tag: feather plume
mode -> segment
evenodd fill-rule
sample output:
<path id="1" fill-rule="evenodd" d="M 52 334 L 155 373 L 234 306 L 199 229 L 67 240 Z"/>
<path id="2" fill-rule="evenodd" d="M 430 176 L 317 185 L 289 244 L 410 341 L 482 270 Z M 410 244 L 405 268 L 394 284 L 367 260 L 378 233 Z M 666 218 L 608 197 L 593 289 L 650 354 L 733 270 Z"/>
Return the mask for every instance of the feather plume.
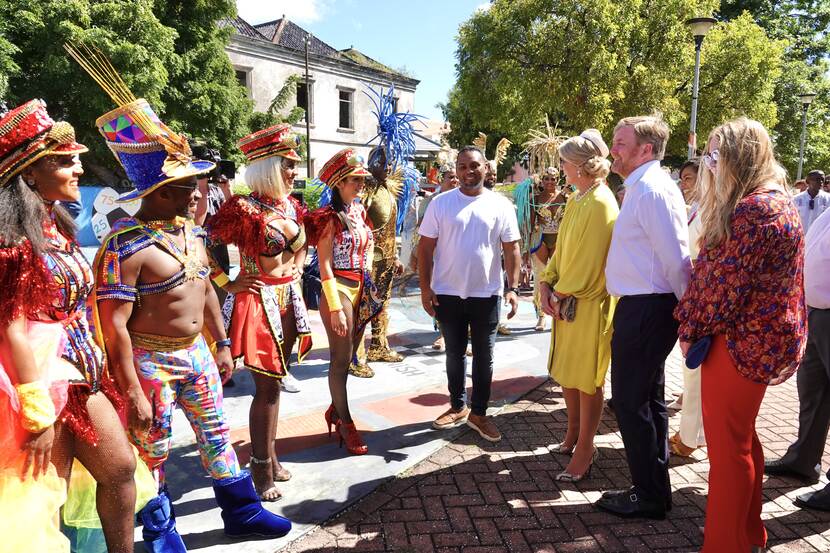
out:
<path id="1" fill-rule="evenodd" d="M 503 162 L 507 155 L 507 151 L 512 142 L 506 138 L 502 138 L 497 144 L 494 159 L 495 163 L 497 167 Z"/>
<path id="2" fill-rule="evenodd" d="M 477 138 L 473 139 L 472 144 L 481 151 L 484 156 L 486 157 L 487 135 L 479 131 Z"/>
<path id="3" fill-rule="evenodd" d="M 559 159 L 558 148 L 568 137 L 558 134 L 558 127 L 551 127 L 548 117 L 545 118 L 545 127 L 541 130 L 531 130 L 529 133 L 530 139 L 522 145 L 529 156 L 528 166 L 531 174 L 542 174 L 547 167 L 559 167 Z"/>

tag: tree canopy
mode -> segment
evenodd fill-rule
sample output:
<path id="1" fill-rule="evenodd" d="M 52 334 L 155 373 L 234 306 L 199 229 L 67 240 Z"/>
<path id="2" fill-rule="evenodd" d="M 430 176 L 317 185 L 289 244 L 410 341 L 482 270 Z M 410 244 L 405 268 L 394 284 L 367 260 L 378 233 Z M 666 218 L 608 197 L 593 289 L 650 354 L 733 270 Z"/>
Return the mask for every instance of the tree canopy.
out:
<path id="1" fill-rule="evenodd" d="M 695 44 L 684 22 L 690 17 L 716 12 L 718 0 L 638 0 L 622 3 L 609 0 L 496 0 L 488 10 L 475 13 L 459 30 L 457 57 L 457 80 L 444 111 L 454 130 L 449 140 L 456 144 L 468 142 L 480 129 L 496 140 L 505 135 L 517 144 L 526 140 L 528 130 L 539 126 L 547 116 L 564 133 L 577 133 L 590 126 L 599 129 L 607 139 L 616 121 L 625 116 L 660 110 L 673 131 L 668 155 L 686 157 Z M 711 127 L 735 115 L 748 115 L 771 127 L 777 124 L 779 115 L 774 98 L 775 84 L 782 73 L 787 40 L 771 38 L 750 15 L 740 15 L 718 24 L 707 37 L 703 45 L 697 148 L 701 148 Z"/>
<path id="2" fill-rule="evenodd" d="M 173 128 L 218 148 L 226 155 L 237 153 L 235 142 L 245 132 L 252 107 L 245 90 L 238 82 L 224 50 L 230 30 L 218 28 L 217 20 L 236 14 L 233 0 L 180 2 L 157 0 L 33 0 L 25 3 L 0 0 L 0 91 L 4 80 L 9 83 L 4 98 L 10 108 L 32 98 L 44 98 L 54 119 L 66 119 L 75 126 L 79 139 L 91 148 L 88 164 L 99 178 L 111 180 L 112 176 L 105 168 L 118 168 L 94 125 L 96 118 L 115 108 L 113 102 L 83 70 L 65 54 L 62 45 L 68 41 L 96 46 L 108 57 L 133 93 L 148 100 L 162 119 Z"/>

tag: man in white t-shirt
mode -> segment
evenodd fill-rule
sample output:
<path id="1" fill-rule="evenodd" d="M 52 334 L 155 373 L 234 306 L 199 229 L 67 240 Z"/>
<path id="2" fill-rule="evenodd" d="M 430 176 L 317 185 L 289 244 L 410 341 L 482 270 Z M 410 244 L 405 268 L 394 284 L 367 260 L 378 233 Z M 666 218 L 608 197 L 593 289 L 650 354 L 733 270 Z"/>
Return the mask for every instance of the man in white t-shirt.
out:
<path id="1" fill-rule="evenodd" d="M 808 232 L 809 228 L 812 224 L 830 205 L 830 194 L 822 190 L 825 178 L 823 171 L 817 170 L 813 170 L 806 176 L 807 189 L 794 197 L 793 201 L 797 208 L 801 219 L 805 234 Z"/>
<path id="2" fill-rule="evenodd" d="M 489 441 L 500 441 L 500 431 L 486 415 L 490 395 L 493 367 L 493 351 L 499 319 L 500 301 L 503 291 L 502 254 L 508 278 L 508 291 L 504 295 L 506 304 L 510 305 L 509 319 L 514 316 L 518 307 L 518 285 L 521 261 L 518 241 L 520 237 L 515 211 L 507 198 L 483 187 L 487 163 L 482 153 L 476 147 L 468 146 L 459 151 L 456 163 L 456 173 L 460 181 L 460 188 L 435 196 L 427 209 L 419 230 L 420 238 L 418 254 L 422 302 L 424 309 L 438 320 L 446 347 L 448 385 L 451 408 L 432 423 L 435 429 L 453 428 L 466 423 Z M 473 350 L 472 372 L 473 388 L 470 408 L 466 407 L 465 388 L 465 371 L 468 328 Z"/>

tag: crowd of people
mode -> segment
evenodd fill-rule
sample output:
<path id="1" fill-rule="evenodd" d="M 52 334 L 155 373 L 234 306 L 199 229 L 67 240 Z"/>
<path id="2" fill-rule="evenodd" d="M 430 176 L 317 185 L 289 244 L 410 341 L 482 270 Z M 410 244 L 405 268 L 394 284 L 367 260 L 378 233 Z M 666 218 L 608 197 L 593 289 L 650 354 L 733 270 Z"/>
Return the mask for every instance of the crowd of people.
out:
<path id="1" fill-rule="evenodd" d="M 350 414 L 347 376 L 371 377 L 367 361 L 401 361 L 386 340 L 392 277 L 402 271 L 395 245 L 397 215 L 396 150 L 382 144 L 365 160 L 350 147 L 337 152 L 319 171 L 330 200 L 312 211 L 291 195 L 300 143 L 288 124 L 274 125 L 241 139 L 250 195 L 207 188 L 202 178 L 215 164 L 194 159 L 187 140 L 164 125 L 146 101 L 134 98 L 109 67 L 73 52 L 118 105 L 95 124 L 134 186 L 120 201 L 140 201 L 140 210 L 115 225 L 90 265 L 75 242 L 75 225 L 63 205 L 78 201 L 82 146 L 68 123 L 52 121 L 42 100 L 31 100 L 0 117 L 0 510 L 3 523 L 15 528 L 10 550 L 66 551 L 82 532 L 55 520 L 68 495 L 97 515 L 108 552 L 132 552 L 134 517 L 142 523 L 145 549 L 152 552 L 183 552 L 164 471 L 171 445 L 173 410 L 181 408 L 192 426 L 204 470 L 210 476 L 228 537 L 280 537 L 291 531 L 290 521 L 261 507 L 281 497 L 277 484 L 292 477 L 279 460 L 276 440 L 282 379 L 288 376 L 295 344 L 299 363 L 312 348 L 309 315 L 301 284 L 310 245 L 314 248 L 320 283 L 319 313 L 328 339 L 330 405 L 324 415 L 328 430 L 352 456 L 369 451 Z M 614 129 L 610 148 L 595 128 L 557 143 L 556 163 L 537 174 L 529 236 L 522 233 L 513 203 L 492 188 L 496 168 L 476 146 L 460 148 L 454 163 L 441 169 L 441 189 L 424 201 L 417 215 L 419 240 L 415 257 L 423 309 L 434 319 L 445 354 L 449 407 L 432 424 L 438 430 L 468 425 L 487 441 L 501 441 L 501 432 L 489 413 L 495 339 L 503 320 L 517 314 L 522 263 L 531 263 L 538 331 L 552 318 L 548 373 L 563 388 L 568 430 L 551 450 L 570 459 L 556 480 L 576 483 L 588 477 L 598 454 L 594 441 L 604 404 L 603 391 L 609 366 L 614 411 L 623 440 L 632 486 L 605 492 L 595 506 L 618 516 L 662 519 L 673 508 L 668 459 L 707 446 L 710 470 L 703 552 L 753 551 L 767 544 L 761 511 L 763 472 L 817 481 L 830 419 L 829 289 L 824 278 L 830 263 L 830 200 L 821 171 L 809 172 L 804 191 L 793 197 L 766 130 L 756 121 L 739 117 L 712 130 L 703 155 L 680 166 L 678 185 L 661 165 L 670 131 L 658 114 L 623 118 Z M 783 458 L 765 463 L 754 423 L 768 386 L 785 382 L 798 368 L 799 436 Z M 250 370 L 256 388 L 250 410 L 251 472 L 239 466 L 223 405 L 223 388 L 239 365 Z M 666 360 L 678 341 L 686 362 L 680 431 L 671 438 L 664 392 Z M 798 498 L 803 507 L 830 510 L 830 486 Z M 73 470 L 85 470 L 96 484 L 94 491 L 67 484 Z M 231 279 L 227 246 L 239 250 L 240 271 Z M 466 357 L 472 356 L 472 394 L 466 398 Z M 616 196 L 606 180 L 613 171 L 624 182 Z M 372 328 L 369 350 L 362 351 L 365 327 Z"/>

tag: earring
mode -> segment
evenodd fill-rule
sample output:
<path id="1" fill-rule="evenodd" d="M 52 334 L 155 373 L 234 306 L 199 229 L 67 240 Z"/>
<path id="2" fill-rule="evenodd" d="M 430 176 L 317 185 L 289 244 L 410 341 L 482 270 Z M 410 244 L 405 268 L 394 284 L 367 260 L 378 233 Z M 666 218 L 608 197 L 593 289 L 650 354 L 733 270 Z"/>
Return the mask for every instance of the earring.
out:
<path id="1" fill-rule="evenodd" d="M 26 180 L 26 183 L 30 188 L 34 188 L 35 186 L 35 181 L 33 180 Z"/>

